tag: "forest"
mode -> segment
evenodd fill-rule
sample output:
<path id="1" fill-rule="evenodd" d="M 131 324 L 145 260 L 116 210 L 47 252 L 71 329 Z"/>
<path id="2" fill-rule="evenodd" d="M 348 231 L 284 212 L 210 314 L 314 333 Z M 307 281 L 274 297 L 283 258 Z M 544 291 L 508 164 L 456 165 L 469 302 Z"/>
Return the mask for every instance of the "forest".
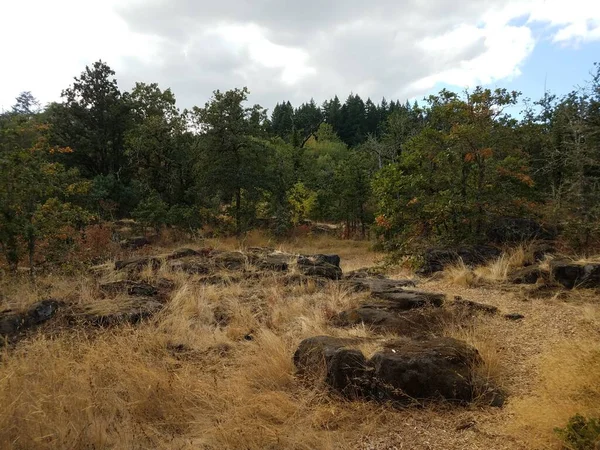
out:
<path id="1" fill-rule="evenodd" d="M 498 224 L 508 220 L 556 235 L 576 252 L 591 252 L 600 244 L 600 66 L 596 64 L 582 86 L 564 95 L 546 94 L 538 100 L 523 99 L 519 92 L 478 87 L 461 93 L 444 90 L 413 104 L 394 100 L 364 100 L 353 92 L 343 101 L 337 96 L 318 105 L 312 98 L 299 106 L 283 100 L 270 111 L 248 103 L 248 88 L 215 91 L 205 105 L 179 110 L 174 93 L 155 84 L 138 83 L 129 91 L 120 90 L 113 70 L 102 60 L 87 68 L 61 93 L 61 100 L 42 107 L 30 92 L 21 93 L 12 109 L 0 114 L 0 248 L 6 265 L 13 270 L 26 261 L 31 268 L 40 257 L 58 259 L 85 240 L 86 233 L 105 222 L 130 217 L 152 230 L 174 228 L 193 234 L 208 230 L 217 235 L 240 235 L 254 228 L 265 228 L 278 237 L 310 221 L 342 224 L 346 238 L 372 238 L 382 250 L 401 252 L 412 246 L 488 242 L 494 239 Z"/>

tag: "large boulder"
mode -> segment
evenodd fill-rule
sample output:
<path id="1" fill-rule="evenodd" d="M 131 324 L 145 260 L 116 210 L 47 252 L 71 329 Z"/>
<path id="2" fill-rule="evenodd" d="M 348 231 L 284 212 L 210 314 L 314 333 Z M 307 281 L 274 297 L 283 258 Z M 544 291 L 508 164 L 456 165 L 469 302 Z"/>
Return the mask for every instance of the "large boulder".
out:
<path id="1" fill-rule="evenodd" d="M 0 313 L 0 337 L 13 337 L 22 332 L 32 328 L 53 318 L 62 303 L 54 299 L 47 299 L 34 303 L 26 311 L 15 312 L 11 310 L 5 311 Z"/>
<path id="2" fill-rule="evenodd" d="M 559 283 L 569 289 L 580 287 L 595 288 L 600 287 L 600 262 L 590 263 L 579 263 L 571 261 L 559 260 L 552 260 L 550 264 L 551 280 Z"/>
<path id="3" fill-rule="evenodd" d="M 294 363 L 300 375 L 306 375 L 312 378 L 321 378 L 334 390 L 352 399 L 369 393 L 365 391 L 369 384 L 369 370 L 366 359 L 362 352 L 352 347 L 364 341 L 364 339 L 346 339 L 327 336 L 317 336 L 303 340 L 293 356 Z"/>
<path id="4" fill-rule="evenodd" d="M 297 258 L 297 267 L 300 272 L 308 276 L 313 276 L 326 278 L 334 280 L 342 279 L 342 271 L 339 265 L 340 260 L 338 255 L 314 255 L 312 256 L 301 256 Z M 337 265 L 330 263 L 332 262 L 337 262 Z"/>
<path id="5" fill-rule="evenodd" d="M 518 284 L 535 284 L 539 279 L 543 279 L 547 274 L 546 272 L 542 270 L 539 266 L 533 265 L 518 269 L 513 271 L 508 275 L 508 279 L 511 283 Z"/>
<path id="6" fill-rule="evenodd" d="M 473 401 L 478 396 L 478 388 L 481 384 L 474 370 L 482 361 L 476 349 L 463 342 L 450 338 L 406 339 L 383 342 L 365 339 L 347 339 L 324 336 L 318 336 L 303 340 L 294 355 L 294 363 L 300 374 L 308 374 L 324 381 L 333 390 L 351 398 L 359 397 L 405 404 L 428 399 L 436 400 L 440 399 L 465 403 Z M 368 360 L 360 349 L 362 345 L 374 346 L 377 350 Z"/>

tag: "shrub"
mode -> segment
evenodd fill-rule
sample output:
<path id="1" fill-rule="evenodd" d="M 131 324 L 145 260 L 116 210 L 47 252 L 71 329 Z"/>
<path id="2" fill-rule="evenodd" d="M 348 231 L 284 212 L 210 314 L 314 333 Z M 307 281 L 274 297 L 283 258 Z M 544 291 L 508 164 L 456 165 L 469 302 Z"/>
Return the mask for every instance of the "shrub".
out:
<path id="1" fill-rule="evenodd" d="M 563 442 L 563 449 L 568 450 L 593 450 L 597 449 L 600 442 L 600 420 L 593 418 L 587 418 L 577 414 L 570 418 L 565 428 L 556 428 L 555 431 Z"/>

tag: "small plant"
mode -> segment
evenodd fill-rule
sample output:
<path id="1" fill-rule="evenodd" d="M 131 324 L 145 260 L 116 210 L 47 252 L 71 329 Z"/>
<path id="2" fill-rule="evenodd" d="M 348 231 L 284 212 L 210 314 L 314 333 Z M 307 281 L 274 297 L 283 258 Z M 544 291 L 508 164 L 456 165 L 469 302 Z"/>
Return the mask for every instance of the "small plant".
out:
<path id="1" fill-rule="evenodd" d="M 565 428 L 555 428 L 555 432 L 563 442 L 563 449 L 568 450 L 596 450 L 600 443 L 600 419 L 590 418 L 589 419 L 577 414 L 570 418 Z"/>

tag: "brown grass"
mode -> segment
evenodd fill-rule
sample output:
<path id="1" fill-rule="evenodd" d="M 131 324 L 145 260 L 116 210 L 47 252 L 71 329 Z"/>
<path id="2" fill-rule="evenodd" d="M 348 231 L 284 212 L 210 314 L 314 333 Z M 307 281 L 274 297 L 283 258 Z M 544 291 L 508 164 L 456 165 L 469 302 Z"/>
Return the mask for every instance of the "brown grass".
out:
<path id="1" fill-rule="evenodd" d="M 359 303 L 367 294 L 351 292 L 332 282 L 321 288 L 313 281 L 290 286 L 277 276 L 213 286 L 199 283 L 197 276 L 174 272 L 164 265 L 157 272 L 145 269 L 141 277 L 150 281 L 158 277 L 171 279 L 176 287 L 163 310 L 147 323 L 95 332 L 75 328 L 56 334 L 34 333 L 14 347 L 0 349 L 0 449 L 79 449 L 100 448 L 123 449 L 340 449 L 353 448 L 470 449 L 557 448 L 551 428 L 563 425 L 572 413 L 597 414 L 600 395 L 596 381 L 600 360 L 596 332 L 600 318 L 598 304 L 570 305 L 558 302 L 548 305 L 537 301 L 525 304 L 479 285 L 431 282 L 422 289 L 461 295 L 511 310 L 526 308 L 526 320 L 515 325 L 499 317 L 482 317 L 468 324 L 448 323 L 444 333 L 476 346 L 485 364 L 475 369 L 480 376 L 508 390 L 509 404 L 502 410 L 481 407 L 458 408 L 447 405 L 428 405 L 419 409 L 397 410 L 367 402 L 349 402 L 328 394 L 322 386 L 310 386 L 295 378 L 292 356 L 302 338 L 318 335 L 373 337 L 364 325 L 349 329 L 332 328 L 329 319 L 336 313 Z M 124 274 L 113 270 L 109 260 L 99 280 L 84 274 L 77 278 L 53 275 L 39 278 L 35 283 L 3 281 L 0 308 L 21 308 L 43 297 L 58 297 L 78 305 L 114 307 L 124 300 L 119 294 L 99 301 L 98 282 L 122 279 Z M 208 245 L 230 250 L 265 245 L 296 253 L 340 253 L 345 271 L 378 263 L 381 256 L 368 251 L 368 242 L 339 241 L 325 237 L 277 244 L 258 234 L 243 242 L 232 240 L 205 242 L 193 246 Z M 359 347 L 368 357 L 378 346 L 368 341 Z M 563 340 L 567 323 L 577 330 Z M 477 424 L 465 432 L 460 427 L 465 421 Z M 505 259 L 497 268 L 501 275 Z M 165 245 L 160 252 L 173 250 Z"/>

